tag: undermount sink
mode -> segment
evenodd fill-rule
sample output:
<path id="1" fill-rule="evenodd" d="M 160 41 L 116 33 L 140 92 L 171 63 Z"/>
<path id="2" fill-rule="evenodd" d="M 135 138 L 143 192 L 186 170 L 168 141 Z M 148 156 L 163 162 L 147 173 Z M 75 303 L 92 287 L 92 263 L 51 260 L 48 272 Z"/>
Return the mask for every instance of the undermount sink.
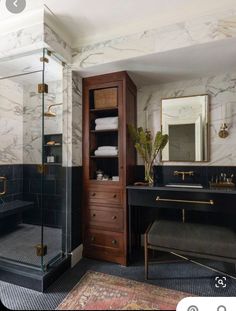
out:
<path id="1" fill-rule="evenodd" d="M 189 184 L 185 183 L 187 184 L 182 183 L 176 184 L 172 183 L 174 184 L 166 184 L 165 187 L 169 187 L 184 188 L 190 188 L 203 189 L 203 186 L 200 184 Z"/>

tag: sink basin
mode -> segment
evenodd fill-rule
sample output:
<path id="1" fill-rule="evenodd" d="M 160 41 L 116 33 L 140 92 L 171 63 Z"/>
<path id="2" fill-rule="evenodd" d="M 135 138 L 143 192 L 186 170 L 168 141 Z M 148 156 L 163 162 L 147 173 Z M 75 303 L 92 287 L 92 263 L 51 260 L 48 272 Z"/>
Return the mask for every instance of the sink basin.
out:
<path id="1" fill-rule="evenodd" d="M 166 184 L 165 187 L 169 187 L 184 188 L 190 188 L 203 189 L 203 186 L 200 184 L 187 184 L 181 183 L 177 184 L 179 183 L 175 184 L 174 183 L 172 184 Z"/>

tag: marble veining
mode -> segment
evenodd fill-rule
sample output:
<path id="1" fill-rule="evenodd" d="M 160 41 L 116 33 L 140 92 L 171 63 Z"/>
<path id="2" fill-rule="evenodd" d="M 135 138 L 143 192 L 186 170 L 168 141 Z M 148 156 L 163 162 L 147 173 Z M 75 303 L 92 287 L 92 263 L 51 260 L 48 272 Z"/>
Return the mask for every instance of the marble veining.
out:
<path id="1" fill-rule="evenodd" d="M 236 73 L 233 74 L 227 74 L 199 79 L 190 80 L 144 87 L 138 90 L 138 125 L 149 128 L 153 131 L 158 131 L 161 127 L 161 99 L 166 98 L 186 96 L 205 94 L 210 94 L 210 160 L 209 165 L 220 166 L 232 166 L 236 165 L 236 151 L 235 147 L 236 135 L 236 101 L 235 97 L 236 89 Z M 226 122 L 229 127 L 230 134 L 228 138 L 224 139 L 219 138 L 218 133 L 222 122 Z M 163 165 L 184 165 L 184 163 L 168 163 L 168 162 Z M 194 165 L 206 165 L 206 163 L 197 163 Z M 138 163 L 141 164 L 140 158 Z"/>
<path id="2" fill-rule="evenodd" d="M 102 42 L 81 47 L 73 52 L 73 62 L 74 66 L 81 69 L 101 64 L 122 60 L 154 53 L 162 52 L 185 47 L 232 38 L 236 37 L 236 9 L 230 9 L 213 15 L 209 15 L 199 18 L 155 29 L 147 30 L 134 34 L 116 38 Z"/>
<path id="3" fill-rule="evenodd" d="M 19 84 L 10 80 L 6 79 L 7 80 L 0 80 L 0 134 L 1 138 L 0 151 L 0 165 L 7 164 L 18 164 L 22 163 L 23 157 L 22 141 L 23 135 L 23 91 Z"/>

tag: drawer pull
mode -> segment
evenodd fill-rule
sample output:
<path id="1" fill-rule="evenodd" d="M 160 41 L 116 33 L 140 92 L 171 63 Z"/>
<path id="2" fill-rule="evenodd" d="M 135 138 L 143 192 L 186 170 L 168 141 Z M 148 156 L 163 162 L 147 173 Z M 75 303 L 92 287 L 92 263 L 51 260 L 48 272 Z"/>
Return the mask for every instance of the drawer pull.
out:
<path id="1" fill-rule="evenodd" d="M 96 195 L 96 193 L 93 193 L 92 196 L 95 197 Z"/>
<path id="2" fill-rule="evenodd" d="M 91 237 L 91 241 L 94 242 L 95 241 L 95 237 Z"/>
<path id="3" fill-rule="evenodd" d="M 112 219 L 112 220 L 116 220 L 117 218 L 117 216 L 113 216 Z"/>
<path id="4" fill-rule="evenodd" d="M 113 240 L 112 243 L 113 245 L 117 245 L 117 240 Z"/>
<path id="5" fill-rule="evenodd" d="M 184 203 L 202 204 L 213 205 L 214 205 L 214 201 L 213 200 L 207 201 L 199 201 L 189 200 L 185 200 L 169 199 L 163 199 L 158 196 L 156 199 L 156 201 L 169 202 Z"/>
<path id="6" fill-rule="evenodd" d="M 114 193 L 113 198 L 117 198 L 117 195 L 115 194 Z"/>
<path id="7" fill-rule="evenodd" d="M 96 217 L 96 214 L 91 215 L 94 217 Z"/>

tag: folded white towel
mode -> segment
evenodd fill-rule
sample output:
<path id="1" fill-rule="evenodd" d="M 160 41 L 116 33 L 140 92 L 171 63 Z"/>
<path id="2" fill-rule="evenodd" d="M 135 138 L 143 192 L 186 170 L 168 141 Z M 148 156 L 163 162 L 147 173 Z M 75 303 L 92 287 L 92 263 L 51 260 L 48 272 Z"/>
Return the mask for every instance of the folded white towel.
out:
<path id="1" fill-rule="evenodd" d="M 118 150 L 96 150 L 95 152 L 95 156 L 117 156 L 118 154 Z"/>
<path id="2" fill-rule="evenodd" d="M 118 129 L 118 124 L 105 124 L 101 125 L 96 125 L 95 130 L 99 131 L 100 130 L 111 130 L 115 129 L 114 130 Z"/>
<path id="3" fill-rule="evenodd" d="M 99 118 L 95 120 L 96 125 L 112 124 L 118 124 L 118 117 L 107 117 L 105 118 Z"/>
<path id="4" fill-rule="evenodd" d="M 114 151 L 118 150 L 118 147 L 117 146 L 100 146 L 100 148 L 99 146 L 97 150 L 113 150 L 111 151 L 116 150 Z"/>

